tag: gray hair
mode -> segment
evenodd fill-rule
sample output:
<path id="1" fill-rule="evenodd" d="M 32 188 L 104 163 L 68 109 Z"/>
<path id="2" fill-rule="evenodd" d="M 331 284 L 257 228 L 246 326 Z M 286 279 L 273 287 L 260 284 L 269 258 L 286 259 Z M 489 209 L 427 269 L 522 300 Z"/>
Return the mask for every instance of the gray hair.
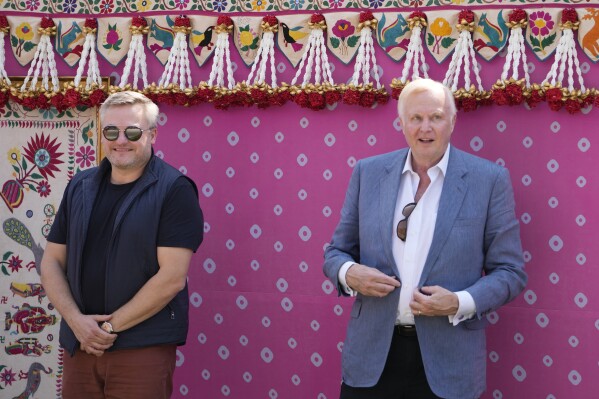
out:
<path id="1" fill-rule="evenodd" d="M 418 78 L 406 85 L 401 92 L 399 97 L 397 106 L 398 114 L 402 119 L 404 109 L 404 105 L 411 95 L 423 92 L 438 92 L 443 91 L 446 98 L 446 104 L 449 108 L 452 117 L 456 116 L 457 110 L 453 94 L 449 88 L 442 83 L 426 78 Z"/>
<path id="2" fill-rule="evenodd" d="M 144 115 L 148 124 L 148 128 L 154 128 L 156 127 L 159 111 L 158 106 L 151 100 L 143 94 L 133 91 L 124 91 L 111 94 L 102 104 L 100 107 L 100 120 L 103 121 L 106 113 L 109 108 L 116 106 L 130 106 L 138 104 L 142 105 L 144 109 Z"/>

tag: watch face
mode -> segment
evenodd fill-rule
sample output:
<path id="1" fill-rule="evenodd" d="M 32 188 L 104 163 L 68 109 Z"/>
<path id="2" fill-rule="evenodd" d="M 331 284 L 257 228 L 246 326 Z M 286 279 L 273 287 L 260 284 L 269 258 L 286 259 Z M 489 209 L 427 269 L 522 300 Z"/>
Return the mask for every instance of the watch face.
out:
<path id="1" fill-rule="evenodd" d="M 113 332 L 113 328 L 111 324 L 108 322 L 103 322 L 101 326 L 102 329 L 108 333 L 112 333 Z"/>

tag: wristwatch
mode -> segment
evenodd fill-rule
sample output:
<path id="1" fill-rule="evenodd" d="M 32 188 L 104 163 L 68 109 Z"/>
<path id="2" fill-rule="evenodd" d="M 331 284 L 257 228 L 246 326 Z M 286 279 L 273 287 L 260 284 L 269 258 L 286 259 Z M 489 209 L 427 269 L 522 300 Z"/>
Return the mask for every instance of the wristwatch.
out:
<path id="1" fill-rule="evenodd" d="M 111 323 L 107 321 L 104 321 L 100 326 L 101 329 L 110 334 L 115 334 L 115 332 Z"/>

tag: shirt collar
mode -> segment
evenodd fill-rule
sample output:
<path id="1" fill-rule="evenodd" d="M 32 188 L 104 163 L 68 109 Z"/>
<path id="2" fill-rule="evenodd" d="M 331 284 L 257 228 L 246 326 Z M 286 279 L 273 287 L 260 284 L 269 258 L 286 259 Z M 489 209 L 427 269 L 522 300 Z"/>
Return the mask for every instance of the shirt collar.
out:
<path id="1" fill-rule="evenodd" d="M 444 177 L 446 174 L 450 149 L 451 145 L 448 144 L 447 148 L 441 160 L 434 166 L 429 169 L 428 173 L 432 172 L 436 168 L 438 168 Z M 407 171 L 414 173 L 412 166 L 412 152 L 410 148 L 409 150 L 404 167 L 402 172 L 402 176 Z"/>

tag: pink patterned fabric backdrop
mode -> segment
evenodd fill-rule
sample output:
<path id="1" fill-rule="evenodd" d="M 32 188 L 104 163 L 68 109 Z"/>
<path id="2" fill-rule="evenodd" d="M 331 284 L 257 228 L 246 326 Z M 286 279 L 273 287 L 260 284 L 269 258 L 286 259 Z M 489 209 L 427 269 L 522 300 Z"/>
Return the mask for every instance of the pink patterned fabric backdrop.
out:
<path id="1" fill-rule="evenodd" d="M 206 218 L 204 243 L 194 257 L 189 277 L 191 324 L 187 344 L 179 349 L 174 398 L 337 399 L 340 382 L 340 357 L 352 299 L 340 298 L 322 273 L 322 253 L 336 225 L 352 167 L 358 159 L 403 147 L 406 143 L 397 124 L 395 102 L 372 109 L 342 105 L 317 112 L 300 109 L 292 103 L 279 108 L 215 110 L 210 104 L 187 108 L 161 106 L 157 154 L 195 180 L 201 191 L 200 202 Z M 454 146 L 505 165 L 511 172 L 530 282 L 523 295 L 488 318 L 488 388 L 483 398 L 596 399 L 599 370 L 599 293 L 594 287 L 598 279 L 596 236 L 598 224 L 599 173 L 593 160 L 597 153 L 596 132 L 599 115 L 593 108 L 578 115 L 550 111 L 544 103 L 536 109 L 494 106 L 460 114 L 452 142 Z M 500 75 L 504 57 L 498 57 L 491 62 L 481 61 L 483 84 L 488 89 Z M 401 74 L 402 65 L 377 52 L 385 85 Z M 599 67 L 583 59 L 587 87 L 599 87 Z M 528 57 L 535 70 L 531 74 L 533 81 L 543 81 L 551 64 Z M 426 55 L 432 78 L 443 79 L 449 61 L 439 65 Z M 343 82 L 351 78 L 352 68 L 335 61 L 334 79 Z M 250 71 L 234 52 L 237 80 L 243 80 Z M 149 80 L 157 81 L 163 69 L 149 56 Z M 8 56 L 8 75 L 26 75 L 27 71 Z M 294 73 L 287 60 L 277 59 L 285 69 L 279 80 L 290 82 Z M 192 66 L 194 81 L 206 80 L 210 69 Z M 60 76 L 75 75 L 75 70 L 58 60 Z M 103 74 L 122 72 L 104 62 L 100 66 Z"/>

